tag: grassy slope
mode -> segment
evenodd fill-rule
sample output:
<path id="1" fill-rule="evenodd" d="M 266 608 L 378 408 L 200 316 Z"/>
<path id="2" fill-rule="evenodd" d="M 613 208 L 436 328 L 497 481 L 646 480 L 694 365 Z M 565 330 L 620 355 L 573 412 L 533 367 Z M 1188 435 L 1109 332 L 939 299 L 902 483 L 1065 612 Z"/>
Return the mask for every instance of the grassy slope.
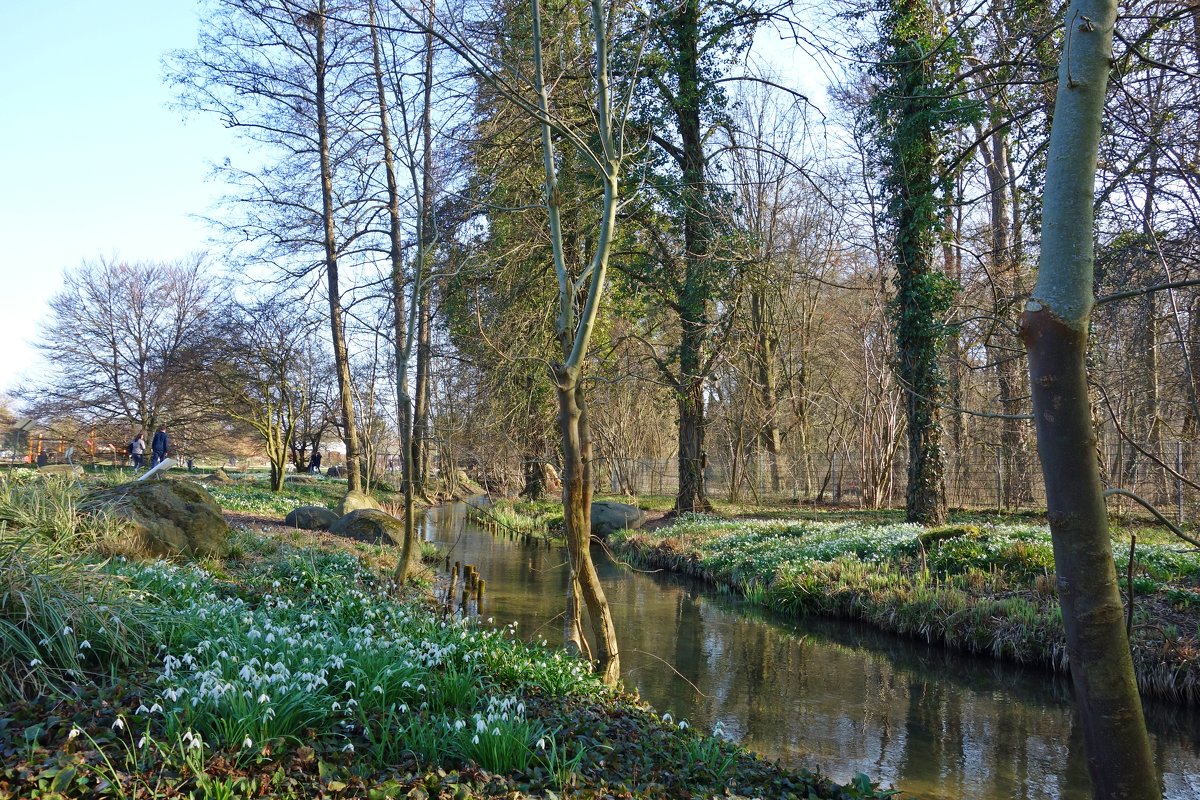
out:
<path id="1" fill-rule="evenodd" d="M 0 797 L 243 797 L 544 796 L 569 790 L 576 797 L 709 796 L 733 791 L 748 796 L 881 797 L 867 782 L 841 788 L 808 773 L 783 771 L 716 738 L 656 717 L 648 708 L 597 683 L 578 662 L 517 640 L 510 632 L 442 618 L 337 545 L 295 547 L 288 532 L 236 531 L 226 558 L 200 566 L 124 561 L 98 562 L 86 554 L 114 530 L 85 531 L 69 508 L 76 487 L 26 478 L 22 493 L 5 504 L 0 485 L 1 556 L 43 578 L 43 589 L 69 604 L 48 609 L 27 591 L 21 603 L 0 606 L 3 643 L 34 617 L 39 626 L 28 651 L 4 650 L 1 668 L 24 679 L 10 687 L 0 725 Z M 11 510 L 35 497 L 54 497 L 36 524 L 12 522 Z M 246 512 L 268 513 L 277 501 L 241 492 Z M 24 590 L 4 571 L 5 597 Z"/>
<path id="2" fill-rule="evenodd" d="M 615 537 L 617 550 L 648 565 L 684 572 L 741 593 L 754 602 L 788 614 L 815 613 L 863 619 L 883 629 L 1021 662 L 1065 668 L 1066 656 L 1048 532 L 1040 526 L 988 524 L 950 528 L 932 535 L 917 527 L 898 523 L 871 524 L 859 513 L 837 521 L 690 518 L 656 531 L 636 531 Z M 1200 650 L 1197 627 L 1200 605 L 1200 555 L 1185 551 L 1162 535 L 1141 531 L 1134 570 L 1135 608 L 1133 650 L 1143 692 L 1190 703 L 1200 702 Z M 1126 575 L 1129 550 L 1118 541 L 1115 553 L 1119 575 Z"/>

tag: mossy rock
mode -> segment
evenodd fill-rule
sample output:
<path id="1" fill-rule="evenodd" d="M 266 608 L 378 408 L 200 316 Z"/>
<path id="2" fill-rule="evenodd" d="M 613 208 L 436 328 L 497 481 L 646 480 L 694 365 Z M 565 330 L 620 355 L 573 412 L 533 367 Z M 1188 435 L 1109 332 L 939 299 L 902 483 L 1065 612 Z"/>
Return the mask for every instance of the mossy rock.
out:
<path id="1" fill-rule="evenodd" d="M 216 470 L 204 479 L 206 482 L 223 485 L 234 483 L 233 479 L 221 468 L 217 468 Z"/>
<path id="2" fill-rule="evenodd" d="M 219 505 L 203 487 L 190 481 L 164 479 L 134 482 L 97 490 L 87 495 L 80 504 L 81 512 L 104 511 L 127 523 L 134 551 L 150 556 L 183 556 L 195 559 L 221 555 L 230 532 Z"/>
<path id="3" fill-rule="evenodd" d="M 374 544 L 403 544 L 404 528 L 402 521 L 382 511 L 375 509 L 359 509 L 339 518 L 330 528 L 330 533 Z"/>
<path id="4" fill-rule="evenodd" d="M 300 485 L 314 485 L 320 483 L 320 480 L 317 476 L 309 474 L 293 474 L 286 476 L 285 483 Z"/>
<path id="5" fill-rule="evenodd" d="M 360 492 L 348 492 L 341 500 L 335 510 L 338 516 L 344 516 L 355 511 L 367 509 L 378 510 L 382 510 L 380 504 L 367 494 Z"/>
<path id="6" fill-rule="evenodd" d="M 328 508 L 317 506 L 300 506 L 289 512 L 285 519 L 285 524 L 291 527 L 307 530 L 329 530 L 334 523 L 338 521 L 339 516 Z"/>
<path id="7" fill-rule="evenodd" d="M 972 525 L 947 525 L 929 529 L 919 534 L 917 538 L 923 548 L 929 549 L 946 540 L 961 538 L 975 538 L 982 535 L 980 527 Z"/>

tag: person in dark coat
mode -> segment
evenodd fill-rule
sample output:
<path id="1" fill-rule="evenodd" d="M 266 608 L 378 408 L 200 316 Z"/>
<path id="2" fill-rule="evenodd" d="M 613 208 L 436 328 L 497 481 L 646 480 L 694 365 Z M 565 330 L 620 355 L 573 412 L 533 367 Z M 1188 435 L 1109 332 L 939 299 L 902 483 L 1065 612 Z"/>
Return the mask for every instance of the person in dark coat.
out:
<path id="1" fill-rule="evenodd" d="M 151 466 L 152 468 L 164 460 L 167 456 L 169 452 L 169 442 L 168 435 L 164 427 L 160 426 L 154 435 L 151 446 L 152 452 Z"/>

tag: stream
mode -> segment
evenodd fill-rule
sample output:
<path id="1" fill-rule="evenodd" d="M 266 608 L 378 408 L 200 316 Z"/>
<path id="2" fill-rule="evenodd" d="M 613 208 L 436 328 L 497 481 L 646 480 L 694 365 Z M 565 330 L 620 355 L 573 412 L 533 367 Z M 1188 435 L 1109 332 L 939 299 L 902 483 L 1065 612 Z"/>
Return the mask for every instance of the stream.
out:
<path id="1" fill-rule="evenodd" d="M 842 783 L 860 773 L 921 798 L 1084 800 L 1091 797 L 1080 732 L 1073 718 L 1069 680 L 1061 676 L 943 650 L 843 621 L 781 619 L 683 577 L 638 571 L 616 564 L 594 547 L 593 552 L 615 620 L 625 684 L 660 711 L 710 731 L 719 723 L 724 736 L 787 766 L 815 769 Z M 525 543 L 489 533 L 469 522 L 462 504 L 431 509 L 425 516 L 424 535 L 454 560 L 475 565 L 486 584 L 482 616 L 502 625 L 516 621 L 520 636 L 559 643 L 566 577 L 565 548 Z M 1200 799 L 1200 710 L 1147 701 L 1146 712 L 1155 757 L 1168 800 Z"/>

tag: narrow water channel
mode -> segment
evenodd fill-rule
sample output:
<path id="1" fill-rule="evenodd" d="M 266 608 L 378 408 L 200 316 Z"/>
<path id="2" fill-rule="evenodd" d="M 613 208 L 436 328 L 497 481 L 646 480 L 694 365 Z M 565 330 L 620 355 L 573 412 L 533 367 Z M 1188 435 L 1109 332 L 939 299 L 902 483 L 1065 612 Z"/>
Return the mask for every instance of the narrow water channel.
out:
<path id="1" fill-rule="evenodd" d="M 842 783 L 860 772 L 922 798 L 1082 800 L 1091 796 L 1079 731 L 1072 719 L 1069 683 L 1053 675 L 955 654 L 846 623 L 779 620 L 683 578 L 633 571 L 593 551 L 615 618 L 625 683 L 660 711 L 710 730 L 719 722 L 725 735 L 753 750 L 794 767 L 816 768 Z M 524 637 L 559 642 L 566 575 L 565 549 L 524 544 L 485 532 L 467 521 L 462 505 L 434 509 L 426 514 L 425 537 L 443 547 L 453 561 L 475 564 L 487 584 L 483 615 L 502 625 L 515 621 Z M 1167 800 L 1200 799 L 1200 712 L 1151 703 L 1146 710 Z"/>

